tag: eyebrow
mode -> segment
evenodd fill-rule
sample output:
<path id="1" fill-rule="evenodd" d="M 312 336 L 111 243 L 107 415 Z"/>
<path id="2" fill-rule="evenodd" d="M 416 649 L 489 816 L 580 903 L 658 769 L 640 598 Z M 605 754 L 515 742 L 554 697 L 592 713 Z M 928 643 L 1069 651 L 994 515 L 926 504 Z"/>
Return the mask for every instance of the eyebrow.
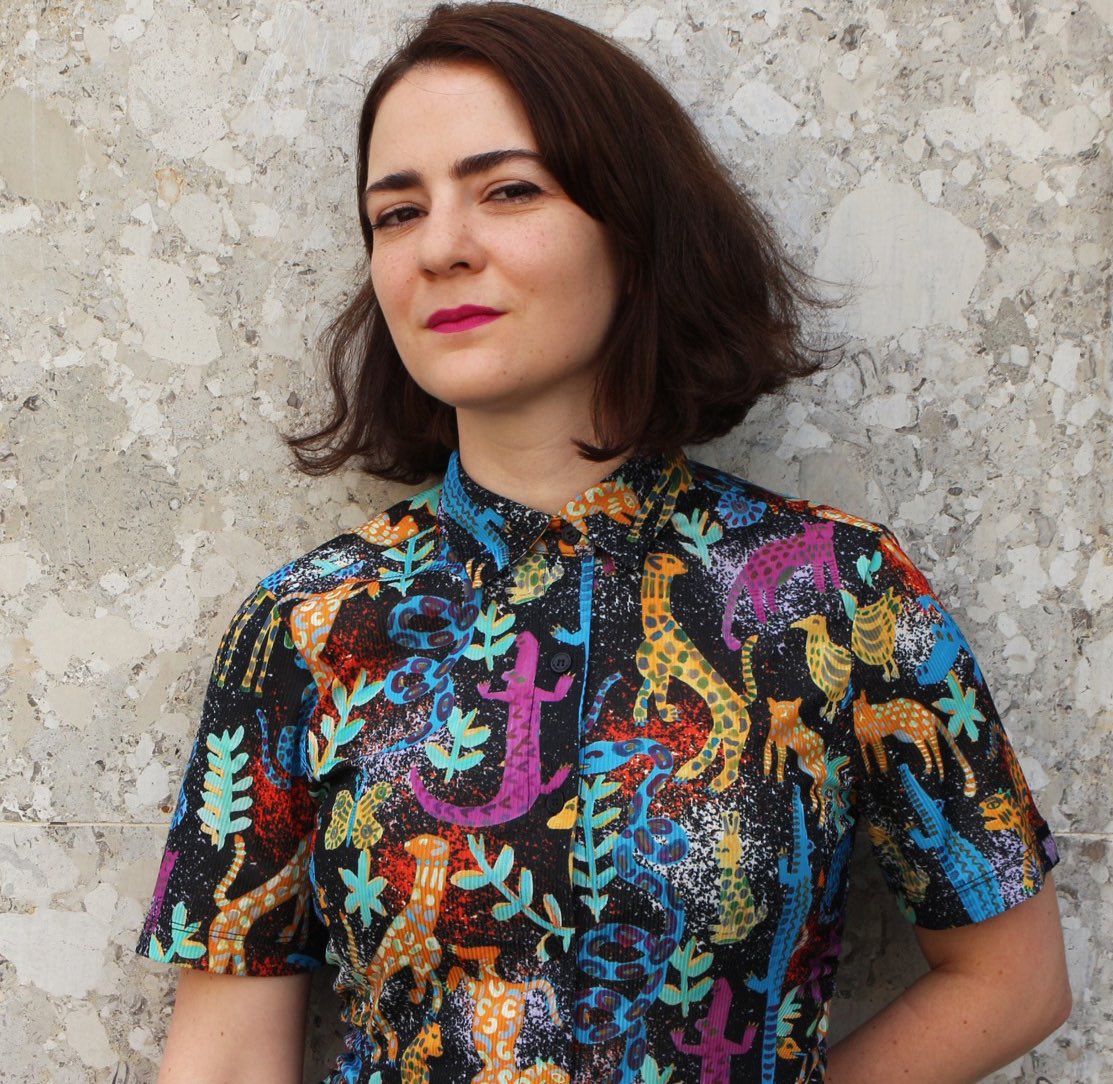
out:
<path id="1" fill-rule="evenodd" d="M 458 159 L 451 168 L 451 177 L 455 180 L 461 180 L 490 170 L 511 159 L 525 159 L 542 163 L 542 156 L 537 152 L 521 148 L 511 148 L 483 152 Z M 421 182 L 421 174 L 414 170 L 403 170 L 389 174 L 370 184 L 364 189 L 364 196 L 381 191 L 397 191 L 418 186 Z"/>

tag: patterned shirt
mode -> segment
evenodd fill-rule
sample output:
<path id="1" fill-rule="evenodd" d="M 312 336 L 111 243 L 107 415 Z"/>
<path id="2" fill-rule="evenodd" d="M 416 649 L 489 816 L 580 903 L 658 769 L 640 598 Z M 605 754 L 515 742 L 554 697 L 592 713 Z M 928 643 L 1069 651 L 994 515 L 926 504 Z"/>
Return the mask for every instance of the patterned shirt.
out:
<path id="1" fill-rule="evenodd" d="M 220 645 L 138 952 L 163 962 L 236 974 L 289 974 L 331 962 L 349 1030 L 331 1082 L 481 1084 L 594 1082 L 821 1082 L 854 832 L 860 819 L 904 916 L 927 929 L 988 919 L 1036 893 L 1058 858 L 964 636 L 887 528 L 756 486 L 678 454 L 635 456 L 551 516 L 484 489 L 452 457 L 443 481 L 266 576 L 238 609 Z"/>

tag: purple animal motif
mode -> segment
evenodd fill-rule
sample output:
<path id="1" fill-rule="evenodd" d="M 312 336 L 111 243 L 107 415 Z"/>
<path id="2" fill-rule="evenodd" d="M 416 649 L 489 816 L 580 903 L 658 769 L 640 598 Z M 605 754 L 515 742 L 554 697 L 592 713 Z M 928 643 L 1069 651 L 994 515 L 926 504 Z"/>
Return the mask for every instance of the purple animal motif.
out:
<path id="1" fill-rule="evenodd" d="M 152 903 L 143 928 L 143 936 L 150 936 L 154 931 L 160 916 L 171 872 L 180 853 L 168 850 L 163 853 L 162 862 L 157 877 Z"/>
<path id="2" fill-rule="evenodd" d="M 733 994 L 728 979 L 721 977 L 714 982 L 709 1010 L 706 1017 L 696 1022 L 696 1027 L 701 1036 L 700 1042 L 690 1044 L 684 1041 L 684 1028 L 672 1031 L 672 1039 L 679 1052 L 699 1057 L 701 1061 L 700 1084 L 729 1084 L 731 1079 L 730 1062 L 732 1057 L 747 1053 L 752 1046 L 757 1030 L 756 1025 L 750 1025 L 746 1028 L 741 1042 L 729 1041 L 725 1035 Z"/>
<path id="3" fill-rule="evenodd" d="M 835 591 L 841 587 L 833 543 L 834 523 L 830 521 L 806 523 L 801 533 L 786 538 L 773 540 L 762 545 L 752 553 L 736 577 L 729 592 L 723 620 L 722 633 L 725 644 L 732 650 L 740 650 L 741 643 L 731 630 L 739 599 L 745 587 L 752 602 L 758 622 L 764 624 L 768 614 L 777 611 L 776 592 L 778 585 L 798 568 L 811 567 L 817 592 L 823 593 L 825 576 Z"/>
<path id="4" fill-rule="evenodd" d="M 424 786 L 416 765 L 410 769 L 410 781 L 419 804 L 431 815 L 444 822 L 471 827 L 480 827 L 503 823 L 524 815 L 542 794 L 546 794 L 560 787 L 570 772 L 570 765 L 562 765 L 545 784 L 541 780 L 540 747 L 539 731 L 541 704 L 562 700 L 574 680 L 570 673 L 560 677 L 551 692 L 538 688 L 536 683 L 539 649 L 537 638 L 528 632 L 522 632 L 516 637 L 517 653 L 514 668 L 503 673 L 506 689 L 492 693 L 488 681 L 476 686 L 482 698 L 507 701 L 506 752 L 502 782 L 495 797 L 481 805 L 466 807 L 458 806 L 434 797 Z"/>

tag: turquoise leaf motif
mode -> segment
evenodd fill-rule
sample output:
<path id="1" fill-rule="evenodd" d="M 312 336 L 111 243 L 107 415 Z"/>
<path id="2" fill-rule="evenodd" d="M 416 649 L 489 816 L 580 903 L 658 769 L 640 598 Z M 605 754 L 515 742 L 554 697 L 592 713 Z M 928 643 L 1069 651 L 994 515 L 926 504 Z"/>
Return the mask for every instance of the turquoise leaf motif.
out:
<path id="1" fill-rule="evenodd" d="M 345 909 L 349 914 L 359 908 L 361 920 L 365 926 L 371 923 L 371 910 L 382 916 L 386 914 L 385 908 L 380 899 L 380 895 L 386 883 L 385 877 L 369 878 L 370 870 L 369 850 L 360 850 L 356 873 L 342 867 L 339 871 L 345 885 L 349 890 L 344 903 Z"/>
<path id="2" fill-rule="evenodd" d="M 618 835 L 612 831 L 597 841 L 596 831 L 605 828 L 619 816 L 620 811 L 616 806 L 596 811 L 597 805 L 618 788 L 619 784 L 599 775 L 589 783 L 581 778 L 580 799 L 583 805 L 583 823 L 585 827 L 583 842 L 577 841 L 573 848 L 573 885 L 586 890 L 582 896 L 597 921 L 610 898 L 604 890 L 618 872 L 613 865 L 604 865 L 604 860 L 609 856 L 617 841 Z"/>
<path id="3" fill-rule="evenodd" d="M 979 737 L 978 722 L 985 722 L 985 717 L 975 706 L 975 688 L 963 689 L 953 669 L 947 673 L 946 682 L 952 696 L 942 698 L 934 702 L 933 706 L 950 716 L 948 725 L 951 734 L 955 737 L 964 732 L 970 740 L 977 741 Z"/>
<path id="4" fill-rule="evenodd" d="M 712 980 L 710 976 L 699 979 L 708 969 L 712 962 L 712 955 L 708 953 L 696 953 L 696 940 L 692 938 L 685 944 L 676 948 L 669 961 L 669 965 L 679 973 L 679 984 L 664 983 L 658 998 L 667 1004 L 681 1006 L 682 1016 L 687 1017 L 691 1006 L 705 997 L 712 987 Z"/>
<path id="5" fill-rule="evenodd" d="M 446 751 L 441 745 L 430 741 L 424 746 L 431 764 L 445 772 L 445 782 L 450 781 L 455 773 L 465 771 L 477 765 L 483 758 L 483 750 L 474 748 L 483 744 L 489 736 L 490 728 L 486 726 L 472 726 L 478 711 L 474 709 L 465 716 L 458 707 L 454 707 L 446 726 L 453 739 L 450 750 Z"/>
<path id="6" fill-rule="evenodd" d="M 880 550 L 876 550 L 869 560 L 863 555 L 858 558 L 856 565 L 857 572 L 861 580 L 866 584 L 872 586 L 873 584 L 873 575 L 880 569 L 882 561 L 882 555 Z"/>
<path id="7" fill-rule="evenodd" d="M 710 556 L 709 547 L 720 540 L 723 534 L 722 526 L 717 522 L 708 523 L 710 513 L 704 509 L 697 519 L 694 513 L 690 517 L 678 512 L 672 516 L 671 523 L 682 537 L 691 541 L 681 541 L 682 547 L 698 558 L 705 567 L 710 567 Z"/>
<path id="8" fill-rule="evenodd" d="M 204 802 L 197 814 L 202 823 L 201 831 L 208 836 L 218 850 L 222 849 L 229 835 L 243 831 L 251 826 L 251 817 L 238 815 L 253 805 L 252 797 L 245 793 L 253 785 L 253 778 L 248 774 L 237 779 L 235 775 L 243 769 L 249 759 L 248 752 L 235 753 L 245 733 L 242 725 L 230 734 L 226 729 L 221 736 L 211 732 L 207 737 L 207 756 L 209 768 L 204 777 Z"/>
<path id="9" fill-rule="evenodd" d="M 151 958 L 160 962 L 170 962 L 176 957 L 183 960 L 197 959 L 206 952 L 205 944 L 193 939 L 200 927 L 200 922 L 188 923 L 186 908 L 184 902 L 180 901 L 173 908 L 171 923 L 172 940 L 170 946 L 165 951 L 157 938 L 152 935 L 150 942 L 150 952 Z"/>
<path id="10" fill-rule="evenodd" d="M 399 545 L 383 551 L 383 558 L 394 563 L 399 567 L 380 570 L 380 582 L 384 584 L 388 583 L 402 593 L 409 591 L 416 575 L 427 564 L 434 547 L 434 542 L 430 537 L 432 529 L 428 529 L 412 536 Z"/>
<path id="11" fill-rule="evenodd" d="M 479 616 L 475 624 L 472 641 L 466 649 L 465 656 L 470 659 L 484 661 L 489 672 L 493 671 L 495 659 L 506 652 L 514 641 L 514 636 L 511 630 L 516 620 L 516 615 L 512 612 L 506 614 L 500 619 L 497 614 L 497 605 L 492 602 Z"/>
<path id="12" fill-rule="evenodd" d="M 452 884 L 464 891 L 473 891 L 491 885 L 503 896 L 503 900 L 492 907 L 492 916 L 499 921 L 506 921 L 520 915 L 544 932 L 535 949 L 536 954 L 543 961 L 549 958 L 547 943 L 550 937 L 557 936 L 566 952 L 570 944 L 574 928 L 564 925 L 559 901 L 549 893 L 545 893 L 542 900 L 543 915 L 533 905 L 533 879 L 531 871 L 522 866 L 519 871 L 517 892 L 508 883 L 513 870 L 515 857 L 513 847 L 505 843 L 493 865 L 488 859 L 484 836 L 467 835 L 468 846 L 477 868 L 473 870 L 459 870 L 451 876 Z"/>
<path id="13" fill-rule="evenodd" d="M 667 1084 L 675 1071 L 675 1067 L 671 1065 L 660 1067 L 652 1055 L 647 1055 L 642 1065 L 641 1076 L 644 1084 Z"/>
<path id="14" fill-rule="evenodd" d="M 351 709 L 365 704 L 378 695 L 384 685 L 382 680 L 366 684 L 366 670 L 361 670 L 350 693 L 339 680 L 334 681 L 331 699 L 339 717 L 325 716 L 321 723 L 321 737 L 324 741 L 323 749 L 319 738 L 311 731 L 307 734 L 309 769 L 312 777 L 318 779 L 343 762 L 343 757 L 338 755 L 340 747 L 349 743 L 359 734 L 366 722 L 363 718 L 350 719 Z"/>

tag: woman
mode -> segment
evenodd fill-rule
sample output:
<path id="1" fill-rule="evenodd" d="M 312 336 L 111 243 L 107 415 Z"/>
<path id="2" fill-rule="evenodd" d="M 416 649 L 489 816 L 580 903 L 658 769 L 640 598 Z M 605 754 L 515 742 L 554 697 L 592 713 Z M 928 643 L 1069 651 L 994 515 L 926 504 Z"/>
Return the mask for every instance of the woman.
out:
<path id="1" fill-rule="evenodd" d="M 349 1033 L 332 1081 L 932 1081 L 971 1081 L 1020 1055 L 1065 1020 L 1070 1004 L 1051 869 L 1058 860 L 966 640 L 888 530 L 830 508 L 783 497 L 688 459 L 679 448 L 728 432 L 762 393 L 817 367 L 800 339 L 801 280 L 670 96 L 634 61 L 607 40 L 555 15 L 512 4 L 438 7 L 370 88 L 360 122 L 358 188 L 370 280 L 332 330 L 333 420 L 319 433 L 291 440 L 304 470 L 323 473 L 355 456 L 374 475 L 413 481 L 443 470 L 445 480 L 275 571 L 245 600 L 221 644 L 139 952 L 184 966 L 160 1080 L 294 1081 L 300 1078 L 308 975 L 324 958 L 335 964 Z M 899 998 L 829 1052 L 824 1047 L 853 835 L 859 815 L 931 969 Z"/>

